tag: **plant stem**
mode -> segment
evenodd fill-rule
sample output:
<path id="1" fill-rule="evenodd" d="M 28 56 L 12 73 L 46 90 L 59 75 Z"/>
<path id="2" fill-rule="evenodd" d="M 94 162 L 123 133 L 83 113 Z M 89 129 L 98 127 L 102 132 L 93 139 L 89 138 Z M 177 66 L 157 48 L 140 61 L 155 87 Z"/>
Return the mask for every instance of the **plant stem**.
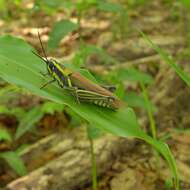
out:
<path id="1" fill-rule="evenodd" d="M 140 83 L 143 94 L 146 104 L 148 115 L 150 124 L 151 134 L 152 132 L 152 137 L 155 139 L 157 139 L 157 134 L 155 122 L 154 115 L 153 117 L 153 112 L 150 102 L 148 95 L 148 93 L 145 86 L 143 82 Z M 156 160 L 156 166 L 158 173 L 159 176 L 160 174 L 160 157 L 158 152 L 156 151 L 154 151 L 154 153 Z"/>
<path id="2" fill-rule="evenodd" d="M 79 26 L 78 30 L 79 38 L 80 46 L 83 40 L 82 39 L 81 29 L 81 25 L 82 11 L 80 10 L 78 10 L 77 20 L 78 28 Z"/>
<path id="3" fill-rule="evenodd" d="M 140 83 L 142 89 L 143 95 L 146 103 L 148 115 L 150 123 L 151 133 L 152 133 L 152 137 L 155 139 L 157 138 L 157 134 L 155 122 L 153 115 L 153 113 L 151 105 L 148 97 L 148 93 L 143 82 Z"/>
<path id="4" fill-rule="evenodd" d="M 93 190 L 97 190 L 97 169 L 96 160 L 96 156 L 94 152 L 94 143 L 92 138 L 89 138 L 90 144 L 91 161 L 92 167 L 92 188 Z"/>

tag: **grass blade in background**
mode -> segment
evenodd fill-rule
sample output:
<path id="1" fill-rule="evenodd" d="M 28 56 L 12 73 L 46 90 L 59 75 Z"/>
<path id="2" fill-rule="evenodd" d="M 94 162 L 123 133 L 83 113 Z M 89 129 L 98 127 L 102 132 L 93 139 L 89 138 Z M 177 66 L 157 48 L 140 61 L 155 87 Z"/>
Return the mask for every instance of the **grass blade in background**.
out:
<path id="1" fill-rule="evenodd" d="M 42 118 L 43 114 L 41 110 L 41 108 L 39 105 L 38 107 L 32 108 L 23 118 L 20 122 L 18 127 L 16 131 L 15 138 L 16 139 L 17 139 L 23 135 L 26 131 L 31 130 L 31 129 L 34 125 L 35 124 Z"/>
<path id="2" fill-rule="evenodd" d="M 118 136 L 127 137 L 135 137 L 141 139 L 150 144 L 159 151 L 162 156 L 166 159 L 171 170 L 174 178 L 175 179 L 176 189 L 178 189 L 179 182 L 178 179 L 178 175 L 175 161 L 167 145 L 163 142 L 154 139 L 142 131 L 137 121 L 134 111 L 130 108 L 124 108 L 114 111 L 104 108 L 93 105 L 87 104 L 78 104 L 76 100 L 67 92 L 59 87 L 56 83 L 50 85 L 43 89 L 40 89 L 40 87 L 44 82 L 49 80 L 49 78 L 42 75 L 39 73 L 46 70 L 46 66 L 44 62 L 34 55 L 30 50 L 34 49 L 22 40 L 8 35 L 4 36 L 0 37 L 0 77 L 9 82 L 26 89 L 39 96 L 41 96 L 58 103 L 67 105 L 75 112 L 94 126 L 103 130 L 111 133 Z"/>
<path id="3" fill-rule="evenodd" d="M 27 171 L 24 164 L 22 160 L 17 153 L 12 151 L 7 151 L 9 152 L 0 153 L 0 158 L 3 158 L 8 163 L 10 167 L 14 169 L 17 173 L 18 174 L 21 176 L 26 175 L 27 173 Z"/>
<path id="4" fill-rule="evenodd" d="M 157 52 L 166 63 L 170 65 L 181 78 L 189 87 L 190 85 L 190 77 L 180 66 L 176 64 L 174 60 L 170 57 L 168 53 L 163 50 L 158 46 L 151 41 L 149 37 L 142 32 L 140 31 L 141 34 L 148 44 Z"/>

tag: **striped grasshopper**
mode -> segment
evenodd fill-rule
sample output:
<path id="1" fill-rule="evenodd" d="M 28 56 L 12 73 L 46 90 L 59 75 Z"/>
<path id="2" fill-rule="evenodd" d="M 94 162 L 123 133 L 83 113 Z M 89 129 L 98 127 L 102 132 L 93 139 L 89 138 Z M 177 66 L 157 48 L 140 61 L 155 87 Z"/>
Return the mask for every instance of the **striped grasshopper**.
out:
<path id="1" fill-rule="evenodd" d="M 69 90 L 71 93 L 76 99 L 78 103 L 83 102 L 96 104 L 96 105 L 109 108 L 115 110 L 119 108 L 121 103 L 119 99 L 113 94 L 111 90 L 113 88 L 105 87 L 101 86 L 91 81 L 85 77 L 83 76 L 78 72 L 73 71 L 68 68 L 67 68 L 62 64 L 53 59 L 48 59 L 45 51 L 40 37 L 39 33 L 38 31 L 38 35 L 41 46 L 44 56 L 44 58 L 38 54 L 34 52 L 33 53 L 46 63 L 47 67 L 47 74 L 42 74 L 44 75 L 48 75 L 52 77 L 52 80 L 51 80 L 44 84 L 41 88 L 43 88 L 48 85 L 52 83 L 57 81 L 58 85 L 62 88 Z"/>

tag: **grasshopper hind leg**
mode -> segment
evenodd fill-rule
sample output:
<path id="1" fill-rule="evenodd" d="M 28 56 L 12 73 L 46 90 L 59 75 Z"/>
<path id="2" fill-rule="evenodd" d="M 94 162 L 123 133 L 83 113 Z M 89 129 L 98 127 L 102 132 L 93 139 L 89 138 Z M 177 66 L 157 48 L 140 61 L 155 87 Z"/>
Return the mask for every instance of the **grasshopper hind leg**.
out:
<path id="1" fill-rule="evenodd" d="M 64 86 L 63 88 L 69 91 L 73 96 L 76 100 L 78 104 L 79 103 L 80 104 L 81 103 L 79 99 L 79 96 L 77 92 L 77 88 L 75 87 L 68 87 Z"/>

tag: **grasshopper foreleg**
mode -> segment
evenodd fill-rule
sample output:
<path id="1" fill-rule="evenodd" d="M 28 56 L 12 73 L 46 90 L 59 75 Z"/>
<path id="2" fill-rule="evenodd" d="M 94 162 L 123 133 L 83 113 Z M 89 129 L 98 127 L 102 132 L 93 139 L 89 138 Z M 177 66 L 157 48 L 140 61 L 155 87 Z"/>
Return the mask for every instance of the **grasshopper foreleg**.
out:
<path id="1" fill-rule="evenodd" d="M 51 80 L 47 82 L 42 86 L 39 88 L 42 89 L 48 85 L 56 81 L 56 79 L 52 79 L 54 80 Z"/>

